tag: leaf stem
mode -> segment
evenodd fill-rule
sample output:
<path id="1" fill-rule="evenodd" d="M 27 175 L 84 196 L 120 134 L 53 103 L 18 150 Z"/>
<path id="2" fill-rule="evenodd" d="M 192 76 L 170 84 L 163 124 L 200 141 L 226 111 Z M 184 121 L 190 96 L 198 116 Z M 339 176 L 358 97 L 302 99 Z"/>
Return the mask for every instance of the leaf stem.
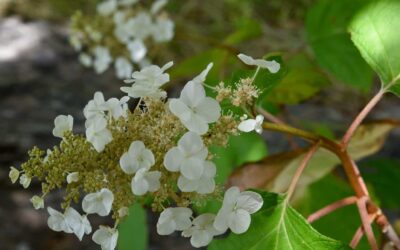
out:
<path id="1" fill-rule="evenodd" d="M 357 205 L 359 210 L 362 223 L 362 226 L 365 234 L 367 238 L 372 250 L 378 250 L 378 246 L 372 229 L 370 220 L 369 219 L 369 215 L 367 209 L 367 201 L 370 199 L 366 196 L 363 197 L 359 199 L 358 198 Z"/>
<path id="2" fill-rule="evenodd" d="M 303 172 L 307 166 L 310 161 L 317 150 L 319 148 L 320 144 L 319 141 L 312 146 L 303 159 L 300 164 L 296 171 L 288 189 L 287 194 L 286 200 L 289 201 L 292 196 L 294 192 L 298 182 Z"/>
<path id="3" fill-rule="evenodd" d="M 317 220 L 343 207 L 354 204 L 357 202 L 357 197 L 355 196 L 350 196 L 352 197 L 347 197 L 343 199 L 337 201 L 326 206 L 310 215 L 307 220 L 308 220 L 309 223 L 312 223 Z"/>
<path id="4" fill-rule="evenodd" d="M 358 115 L 352 123 L 346 132 L 342 140 L 341 144 L 343 149 L 346 149 L 352 137 L 356 130 L 362 122 L 370 112 L 377 104 L 382 98 L 386 92 L 385 91 L 384 89 L 381 89 L 368 103 Z"/>

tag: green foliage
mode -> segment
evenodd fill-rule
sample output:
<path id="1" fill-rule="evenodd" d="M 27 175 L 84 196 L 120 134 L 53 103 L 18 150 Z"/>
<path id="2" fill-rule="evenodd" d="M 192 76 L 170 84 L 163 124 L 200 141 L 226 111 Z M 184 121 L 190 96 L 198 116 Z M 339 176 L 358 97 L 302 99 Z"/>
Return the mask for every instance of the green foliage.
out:
<path id="1" fill-rule="evenodd" d="M 368 184 L 372 187 L 375 193 L 380 200 L 381 204 L 384 208 L 397 209 L 400 203 L 400 197 L 397 192 L 393 192 L 398 189 L 400 181 L 400 161 L 398 160 L 387 158 L 376 158 L 366 162 L 362 164 L 360 169 L 364 178 Z"/>
<path id="2" fill-rule="evenodd" d="M 146 216 L 146 212 L 139 203 L 134 205 L 129 208 L 129 215 L 118 227 L 119 236 L 118 241 L 118 250 L 143 250 L 148 249 L 148 233 Z"/>
<path id="3" fill-rule="evenodd" d="M 269 102 L 277 104 L 296 104 L 310 98 L 320 91 L 320 89 L 328 85 L 329 81 L 323 73 L 303 54 L 298 54 L 286 62 L 288 72 L 278 84 L 272 89 L 270 94 L 266 97 Z"/>
<path id="4" fill-rule="evenodd" d="M 302 215 L 307 216 L 329 204 L 354 194 L 350 186 L 340 179 L 332 175 L 329 175 L 307 187 L 302 198 L 295 203 L 294 206 Z M 361 223 L 360 217 L 356 206 L 352 205 L 340 209 L 314 222 L 313 227 L 323 234 L 343 242 L 350 242 L 355 232 Z M 368 243 L 365 237 L 360 243 L 357 249 L 369 249 Z M 346 223 L 338 223 L 338 217 L 342 221 Z"/>
<path id="5" fill-rule="evenodd" d="M 262 138 L 258 134 L 254 133 L 243 133 L 238 136 L 231 136 L 229 142 L 228 147 L 224 148 L 218 147 L 212 147 L 211 150 L 215 156 L 214 161 L 217 166 L 217 170 L 218 174 L 216 178 L 216 182 L 221 184 L 225 184 L 227 178 L 231 173 L 234 169 L 238 167 L 244 163 L 249 162 L 256 161 L 261 159 L 267 155 L 267 149 L 265 143 Z"/>
<path id="6" fill-rule="evenodd" d="M 367 90 L 371 86 L 372 80 L 372 71 L 362 58 L 357 50 L 351 42 L 347 29 L 349 23 L 354 14 L 369 1 L 365 0 L 321 0 L 308 11 L 306 21 L 306 27 L 307 39 L 314 52 L 317 61 L 320 65 L 331 73 L 339 80 L 345 83 L 363 90 Z"/>
<path id="7" fill-rule="evenodd" d="M 209 250 L 229 249 L 231 250 L 240 249 L 313 249 L 319 250 L 322 249 L 326 250 L 337 249 L 351 249 L 344 244 L 327 237 L 319 233 L 309 225 L 305 219 L 289 205 L 285 196 L 267 192 L 261 192 L 264 200 L 264 204 L 261 210 L 252 216 L 252 221 L 249 229 L 246 233 L 238 235 L 234 234 L 230 234 L 226 239 L 216 240 L 210 245 Z"/>
<path id="8" fill-rule="evenodd" d="M 400 26 L 400 1 L 394 0 L 384 0 L 375 2 L 367 6 L 366 8 L 359 12 L 350 25 L 351 35 L 353 41 L 369 65 L 374 69 L 381 79 L 383 87 L 388 90 L 400 96 L 400 49 L 399 45 L 400 41 L 400 34 L 398 29 Z"/>

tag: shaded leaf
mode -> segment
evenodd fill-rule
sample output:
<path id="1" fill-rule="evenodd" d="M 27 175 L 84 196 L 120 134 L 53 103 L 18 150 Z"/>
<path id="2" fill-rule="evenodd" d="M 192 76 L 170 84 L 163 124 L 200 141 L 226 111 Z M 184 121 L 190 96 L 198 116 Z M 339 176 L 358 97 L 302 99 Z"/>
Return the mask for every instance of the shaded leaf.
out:
<path id="1" fill-rule="evenodd" d="M 384 0 L 375 2 L 369 5 L 364 9 L 359 12 L 353 20 L 350 26 L 352 40 L 368 63 L 376 72 L 380 76 L 383 86 L 395 94 L 400 95 L 400 49 L 399 45 L 400 41 L 400 35 L 399 31 L 400 23 L 400 1 L 394 0 Z"/>
<path id="2" fill-rule="evenodd" d="M 363 59 L 357 49 L 352 43 L 349 35 L 347 31 L 348 24 L 355 13 L 369 1 L 364 0 L 321 0 L 308 11 L 306 21 L 306 31 L 307 39 L 314 52 L 317 61 L 320 65 L 331 73 L 339 80 L 350 85 L 364 90 L 369 89 L 372 83 L 372 71 L 368 65 Z"/>
<path id="3" fill-rule="evenodd" d="M 400 181 L 400 161 L 395 159 L 385 158 L 374 158 L 376 159 L 369 160 L 361 165 L 360 170 L 365 180 L 372 188 L 376 194 L 380 199 L 381 204 L 383 208 L 397 209 L 400 203 L 400 196 L 393 190 L 398 190 Z"/>
<path id="4" fill-rule="evenodd" d="M 229 184 L 239 186 L 244 189 L 251 188 L 265 188 L 268 190 L 276 192 L 285 192 L 290 184 L 293 176 L 305 154 L 308 149 L 301 149 L 294 151 L 266 157 L 261 162 L 250 163 L 243 166 L 234 172 L 229 179 Z M 358 160 L 365 157 L 373 154 L 380 150 L 384 143 L 385 139 L 391 130 L 398 126 L 398 123 L 389 121 L 379 121 L 362 125 L 356 132 L 348 148 L 349 153 L 354 160 Z M 302 188 L 322 178 L 332 171 L 340 162 L 336 155 L 321 147 L 315 154 L 304 171 L 297 187 Z"/>
<path id="5" fill-rule="evenodd" d="M 143 250 L 148 249 L 148 233 L 146 216 L 146 212 L 140 204 L 136 204 L 129 208 L 129 215 L 123 222 L 119 224 L 118 229 L 119 234 L 118 241 L 118 250 Z"/>
<path id="6" fill-rule="evenodd" d="M 323 73 L 314 65 L 310 61 L 305 55 L 299 54 L 287 62 L 287 70 L 288 72 L 278 84 L 271 91 L 266 98 L 268 102 L 279 104 L 296 104 L 308 99 L 318 93 L 321 89 L 329 84 L 329 81 Z"/>
<path id="7" fill-rule="evenodd" d="M 208 249 L 212 250 L 227 249 L 231 250 L 240 249 L 252 249 L 256 250 L 273 249 L 279 250 L 284 249 L 313 249 L 318 250 L 322 249 L 326 250 L 341 249 L 351 249 L 344 244 L 321 234 L 311 227 L 303 217 L 290 206 L 284 196 L 272 193 L 262 192 L 264 204 L 261 210 L 252 216 L 252 221 L 249 229 L 246 233 L 238 235 L 231 233 L 226 239 L 214 240 Z"/>

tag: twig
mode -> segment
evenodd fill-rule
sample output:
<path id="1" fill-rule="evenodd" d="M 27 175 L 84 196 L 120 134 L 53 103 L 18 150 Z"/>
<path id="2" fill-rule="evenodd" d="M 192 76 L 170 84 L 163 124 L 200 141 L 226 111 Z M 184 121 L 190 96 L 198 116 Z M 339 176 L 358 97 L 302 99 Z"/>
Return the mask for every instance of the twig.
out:
<path id="1" fill-rule="evenodd" d="M 351 248 L 355 249 L 359 243 L 364 233 L 363 227 L 361 225 L 357 230 L 352 239 L 349 245 L 350 245 Z M 374 221 L 377 216 L 378 215 L 374 214 L 369 216 L 369 222 L 370 224 Z"/>
<path id="2" fill-rule="evenodd" d="M 352 196 L 340 200 L 326 206 L 310 215 L 307 220 L 308 220 L 309 223 L 313 223 L 315 221 L 332 212 L 336 210 L 349 205 L 354 204 L 357 202 L 357 197 L 353 196 Z"/>
<path id="3" fill-rule="evenodd" d="M 301 176 L 301 175 L 311 159 L 317 150 L 319 146 L 319 142 L 317 142 L 317 143 L 313 145 L 307 153 L 297 169 L 291 182 L 287 192 L 287 198 L 285 198 L 289 201 L 294 192 L 294 191 L 299 180 Z"/>
<path id="4" fill-rule="evenodd" d="M 341 143 L 343 149 L 346 149 L 351 139 L 351 138 L 356 130 L 362 122 L 370 112 L 377 104 L 382 98 L 385 93 L 385 92 L 382 88 L 370 101 L 358 115 L 352 123 L 346 132 L 343 138 Z"/>
<path id="5" fill-rule="evenodd" d="M 261 108 L 257 108 L 257 112 L 264 116 L 266 119 L 274 123 L 284 125 L 285 123 L 281 120 L 267 111 Z"/>
<path id="6" fill-rule="evenodd" d="M 357 204 L 359 211 L 361 219 L 364 232 L 367 238 L 372 250 L 378 250 L 378 246 L 375 237 L 371 226 L 371 222 L 369 220 L 369 215 L 367 209 L 367 201 L 370 199 L 366 196 L 365 196 L 358 199 Z"/>

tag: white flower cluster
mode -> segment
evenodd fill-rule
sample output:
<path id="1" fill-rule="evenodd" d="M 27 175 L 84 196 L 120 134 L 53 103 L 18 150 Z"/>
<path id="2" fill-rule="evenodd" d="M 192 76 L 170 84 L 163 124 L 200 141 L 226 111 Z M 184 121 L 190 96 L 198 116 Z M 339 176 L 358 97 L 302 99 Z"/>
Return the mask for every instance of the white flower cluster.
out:
<path id="1" fill-rule="evenodd" d="M 82 64 L 87 67 L 93 67 L 98 74 L 105 72 L 110 66 L 114 62 L 117 77 L 120 79 L 128 79 L 134 70 L 134 64 L 143 67 L 149 64 L 149 60 L 146 56 L 148 51 L 147 47 L 149 43 L 161 43 L 170 41 L 174 35 L 174 22 L 165 15 L 162 11 L 163 7 L 167 4 L 167 0 L 155 0 L 149 11 L 145 10 L 139 6 L 138 0 L 106 0 L 98 4 L 97 11 L 100 17 L 109 21 L 114 27 L 110 35 L 101 30 L 101 26 L 95 30 L 89 25 L 85 26 L 83 31 L 74 30 L 71 35 L 70 39 L 72 45 L 76 50 L 81 52 L 79 59 Z M 89 41 L 82 41 L 83 33 L 87 34 Z M 105 36 L 113 36 L 114 45 L 110 45 L 110 38 Z M 85 43 L 90 43 L 90 48 L 83 48 L 88 45 Z M 119 49 L 115 50 L 116 46 Z"/>
<path id="2" fill-rule="evenodd" d="M 179 139 L 176 145 L 169 149 L 162 159 L 165 169 L 154 169 L 156 162 L 155 154 L 140 140 L 132 141 L 127 151 L 122 153 L 119 159 L 119 166 L 124 173 L 132 177 L 131 182 L 132 193 L 136 196 L 141 196 L 158 191 L 161 186 L 160 180 L 163 175 L 162 171 L 178 173 L 177 186 L 181 192 L 204 194 L 214 193 L 216 186 L 214 178 L 216 174 L 216 165 L 210 161 L 210 154 L 202 138 L 209 130 L 210 124 L 215 123 L 221 117 L 221 108 L 218 102 L 212 98 L 207 96 L 203 84 L 213 64 L 209 64 L 203 72 L 185 85 L 178 98 L 169 99 L 166 104 L 170 112 L 175 115 L 187 130 Z M 217 214 L 205 213 L 193 218 L 193 211 L 187 207 L 172 207 L 166 208 L 161 212 L 157 225 L 157 232 L 161 235 L 168 235 L 176 231 L 182 231 L 182 236 L 191 238 L 190 242 L 195 247 L 201 247 L 206 246 L 212 241 L 213 237 L 225 233 L 229 228 L 233 233 L 240 234 L 246 232 L 250 225 L 251 219 L 250 215 L 258 211 L 263 205 L 263 198 L 257 193 L 249 191 L 242 192 L 236 187 L 231 187 L 225 194 L 222 206 Z M 154 65 L 148 66 L 139 71 L 133 72 L 132 79 L 124 81 L 132 85 L 128 87 L 122 87 L 121 90 L 129 95 L 120 99 L 112 98 L 105 100 L 102 92 L 96 92 L 93 99 L 88 102 L 83 111 L 85 117 L 86 139 L 93 147 L 95 151 L 102 152 L 113 139 L 109 126 L 113 120 L 127 117 L 128 107 L 127 103 L 131 97 L 136 98 L 153 98 L 165 100 L 167 93 L 159 88 L 169 81 L 169 74 L 164 72 L 174 64 L 170 62 L 161 67 Z M 92 233 L 92 228 L 87 215 L 95 214 L 102 216 L 108 216 L 112 210 L 114 199 L 114 193 L 107 188 L 103 188 L 97 192 L 88 194 L 84 198 L 82 204 L 83 215 L 70 206 L 63 213 L 59 212 L 50 207 L 47 208 L 49 215 L 48 224 L 51 229 L 60 232 L 73 233 L 81 240 L 84 235 Z M 118 236 L 116 227 L 101 226 L 92 236 L 93 241 L 100 245 L 103 250 L 112 250 L 116 247 Z M 53 132 L 54 136 L 62 138 L 73 129 L 73 117 L 62 115 L 55 119 Z M 240 130 L 248 132 L 253 131 L 262 132 L 262 118 L 258 117 L 244 121 L 239 126 Z M 20 172 L 13 167 L 10 172 L 10 178 L 14 183 L 20 178 L 20 183 L 27 189 L 31 180 L 24 174 L 19 178 Z M 42 197 L 35 196 L 30 200 L 36 209 L 44 208 L 44 202 Z M 80 177 L 78 172 L 67 173 L 66 179 L 67 183 L 79 182 Z M 127 215 L 127 207 L 117 211 L 120 217 Z M 46 157 L 51 155 L 51 150 Z"/>

